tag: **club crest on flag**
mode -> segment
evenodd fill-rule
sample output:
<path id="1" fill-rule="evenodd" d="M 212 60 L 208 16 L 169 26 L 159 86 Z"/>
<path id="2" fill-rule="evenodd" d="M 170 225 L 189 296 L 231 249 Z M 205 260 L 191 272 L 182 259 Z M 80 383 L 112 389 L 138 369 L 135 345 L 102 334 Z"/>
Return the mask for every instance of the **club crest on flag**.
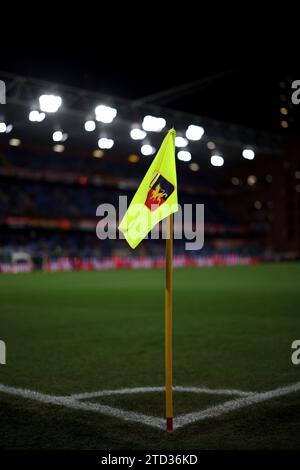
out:
<path id="1" fill-rule="evenodd" d="M 174 190 L 174 185 L 165 179 L 160 173 L 156 173 L 153 179 L 152 179 L 145 203 L 146 207 L 151 211 L 157 210 L 161 205 L 165 203 Z"/>

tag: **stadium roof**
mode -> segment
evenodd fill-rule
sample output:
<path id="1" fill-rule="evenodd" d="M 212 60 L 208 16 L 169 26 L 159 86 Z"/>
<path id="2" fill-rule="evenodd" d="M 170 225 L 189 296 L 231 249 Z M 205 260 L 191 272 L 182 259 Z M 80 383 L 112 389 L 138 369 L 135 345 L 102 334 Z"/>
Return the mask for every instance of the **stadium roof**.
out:
<path id="1" fill-rule="evenodd" d="M 171 96 L 182 97 L 206 85 L 206 80 L 197 80 L 191 83 L 173 88 L 138 99 L 126 99 L 101 93 L 4 72 L 0 72 L 0 78 L 5 81 L 7 92 L 7 106 L 1 108 L 0 120 L 13 125 L 13 131 L 11 135 L 25 141 L 32 141 L 43 144 L 53 145 L 52 134 L 56 131 L 62 131 L 68 135 L 67 145 L 73 148 L 96 149 L 99 137 L 114 139 L 115 143 L 114 152 L 141 154 L 141 141 L 135 141 L 130 138 L 130 131 L 134 125 L 141 128 L 143 119 L 147 115 L 162 117 L 166 120 L 165 130 L 175 126 L 178 136 L 185 137 L 185 133 L 189 125 L 202 126 L 205 132 L 201 141 L 189 141 L 188 148 L 193 156 L 202 155 L 210 156 L 213 151 L 220 154 L 227 153 L 240 155 L 243 148 L 251 148 L 264 154 L 269 153 L 273 154 L 280 153 L 284 142 L 284 138 L 273 133 L 256 130 L 247 127 L 200 116 L 197 114 L 160 106 L 154 103 L 169 101 Z M 62 97 L 62 104 L 57 113 L 47 114 L 44 122 L 30 122 L 28 117 L 30 110 L 39 109 L 39 97 L 44 93 L 57 95 Z M 84 123 L 88 120 L 95 120 L 95 107 L 102 104 L 114 107 L 117 111 L 117 115 L 113 122 L 106 124 L 97 122 L 95 132 L 85 132 Z M 161 132 L 148 132 L 147 136 L 142 143 L 150 144 L 157 149 L 162 137 Z M 215 146 L 214 150 L 209 147 L 211 141 Z"/>

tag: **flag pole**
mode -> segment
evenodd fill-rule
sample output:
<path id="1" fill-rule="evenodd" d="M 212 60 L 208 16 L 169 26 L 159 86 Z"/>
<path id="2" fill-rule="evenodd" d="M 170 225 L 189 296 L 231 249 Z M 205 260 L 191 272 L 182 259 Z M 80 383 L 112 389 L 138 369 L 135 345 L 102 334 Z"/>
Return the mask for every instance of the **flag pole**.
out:
<path id="1" fill-rule="evenodd" d="M 173 431 L 173 401 L 172 378 L 172 304 L 173 264 L 173 245 L 174 223 L 174 218 L 172 213 L 168 218 L 168 224 L 166 244 L 166 276 L 165 299 L 165 385 L 166 391 L 165 389 L 166 417 L 166 425 L 169 432 Z"/>

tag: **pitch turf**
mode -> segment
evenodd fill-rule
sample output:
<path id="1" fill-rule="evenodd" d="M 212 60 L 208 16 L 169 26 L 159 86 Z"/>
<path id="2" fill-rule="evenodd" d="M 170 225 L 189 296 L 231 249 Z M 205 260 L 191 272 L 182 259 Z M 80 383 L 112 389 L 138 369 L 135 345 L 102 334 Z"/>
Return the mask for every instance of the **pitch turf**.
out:
<path id="1" fill-rule="evenodd" d="M 25 388 L 53 395 L 63 395 L 109 389 L 164 385 L 164 273 L 160 270 L 140 270 L 10 275 L 0 275 L 0 338 L 7 344 L 7 365 L 0 365 L 0 384 Z M 174 274 L 174 385 L 262 391 L 300 382 L 300 367 L 291 364 L 291 342 L 300 338 L 299 289 L 300 264 L 272 264 L 244 267 L 177 269 Z M 81 410 L 74 410 L 0 393 L 0 448 L 83 449 L 196 449 L 300 448 L 300 392 L 241 409 L 219 417 L 188 425 L 172 434 L 140 424 Z M 102 402 L 111 406 L 155 416 L 163 416 L 163 393 L 153 393 L 106 397 Z M 225 401 L 229 397 L 175 393 L 175 414 L 190 413 Z"/>

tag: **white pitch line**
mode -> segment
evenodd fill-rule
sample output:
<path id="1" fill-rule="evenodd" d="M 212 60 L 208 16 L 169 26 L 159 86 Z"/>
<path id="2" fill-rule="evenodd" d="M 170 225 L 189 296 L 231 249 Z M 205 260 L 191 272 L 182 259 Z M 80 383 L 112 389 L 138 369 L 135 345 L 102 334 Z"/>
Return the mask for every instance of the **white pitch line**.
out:
<path id="1" fill-rule="evenodd" d="M 231 389 L 212 389 L 205 387 L 189 387 L 175 386 L 172 390 L 179 392 L 188 392 L 200 394 L 221 395 L 247 396 L 255 394 L 257 392 L 250 391 L 246 391 Z"/>
<path id="2" fill-rule="evenodd" d="M 140 423 L 164 430 L 165 424 L 165 420 L 161 418 L 146 415 L 139 413 L 127 411 L 97 403 L 90 403 L 80 402 L 70 397 L 62 397 L 54 396 L 26 389 L 11 387 L 0 384 L 0 392 L 34 400 L 44 403 L 57 405 L 78 410 L 98 412 L 99 413 L 128 421 Z"/>
<path id="3" fill-rule="evenodd" d="M 128 388 L 112 390 L 106 390 L 76 394 L 72 394 L 71 398 L 78 400 L 92 398 L 116 395 L 132 394 L 154 392 L 164 392 L 166 387 L 139 387 L 137 388 Z M 253 394 L 257 392 L 254 392 L 237 390 L 221 389 L 212 389 L 205 387 L 189 387 L 175 386 L 172 391 L 179 392 L 190 392 L 199 394 L 224 395 L 244 396 L 248 396 Z"/>
<path id="4" fill-rule="evenodd" d="M 54 396 L 26 389 L 11 387 L 0 384 L 0 392 L 14 395 L 38 401 L 44 403 L 57 405 L 78 410 L 98 412 L 99 413 L 128 421 L 142 423 L 158 429 L 165 429 L 165 419 L 149 416 L 139 413 L 131 412 L 96 403 L 77 401 L 74 396 L 64 397 Z M 292 393 L 300 391 L 300 382 L 265 392 L 259 393 L 249 392 L 248 396 L 228 401 L 219 405 L 210 407 L 202 411 L 179 416 L 174 419 L 174 428 L 177 429 L 189 424 L 207 419 L 214 418 L 222 415 L 248 406 Z M 164 390 L 164 387 L 147 387 L 147 391 L 158 390 Z M 194 387 L 175 387 L 181 391 L 195 389 Z M 132 391 L 141 389 L 121 389 Z"/>
<path id="5" fill-rule="evenodd" d="M 294 384 L 272 390 L 265 392 L 253 394 L 246 397 L 228 401 L 219 405 L 210 407 L 204 410 L 199 412 L 186 414 L 178 417 L 174 419 L 174 428 L 179 428 L 186 425 L 206 419 L 218 417 L 227 413 L 233 411 L 258 403 L 262 402 L 292 393 L 300 391 L 300 382 Z"/>
<path id="6" fill-rule="evenodd" d="M 137 387 L 135 388 L 127 388 L 111 390 L 103 390 L 99 391 L 82 393 L 78 394 L 73 394 L 70 396 L 74 399 L 79 399 L 77 400 L 92 398 L 108 396 L 112 395 L 116 395 L 133 394 L 137 393 L 156 392 L 160 392 L 165 390 L 165 388 L 163 387 Z"/>

